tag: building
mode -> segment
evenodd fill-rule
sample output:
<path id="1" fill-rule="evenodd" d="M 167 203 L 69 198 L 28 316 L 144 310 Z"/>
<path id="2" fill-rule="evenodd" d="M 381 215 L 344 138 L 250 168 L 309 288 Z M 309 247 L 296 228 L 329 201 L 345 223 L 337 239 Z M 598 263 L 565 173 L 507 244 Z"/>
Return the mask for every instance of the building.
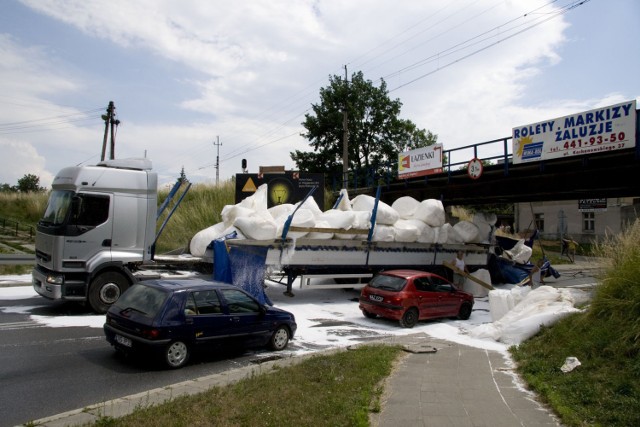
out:
<path id="1" fill-rule="evenodd" d="M 542 239 L 559 240 L 566 237 L 570 237 L 579 243 L 591 243 L 608 235 L 617 234 L 624 231 L 626 227 L 640 217 L 640 198 L 629 198 L 589 199 L 566 201 L 519 203 L 514 205 L 514 220 L 517 233 L 524 234 L 537 228 Z"/>

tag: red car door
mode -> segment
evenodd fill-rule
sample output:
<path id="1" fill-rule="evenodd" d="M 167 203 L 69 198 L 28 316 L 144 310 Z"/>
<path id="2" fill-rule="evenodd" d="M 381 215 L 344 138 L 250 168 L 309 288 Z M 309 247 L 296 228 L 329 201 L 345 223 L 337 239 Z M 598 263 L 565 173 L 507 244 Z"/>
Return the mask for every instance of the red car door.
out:
<path id="1" fill-rule="evenodd" d="M 436 285 L 431 282 L 430 277 L 414 277 L 413 284 L 416 302 L 419 308 L 419 318 L 422 319 L 439 317 L 443 315 L 442 302 L 443 294 L 437 291 Z"/>

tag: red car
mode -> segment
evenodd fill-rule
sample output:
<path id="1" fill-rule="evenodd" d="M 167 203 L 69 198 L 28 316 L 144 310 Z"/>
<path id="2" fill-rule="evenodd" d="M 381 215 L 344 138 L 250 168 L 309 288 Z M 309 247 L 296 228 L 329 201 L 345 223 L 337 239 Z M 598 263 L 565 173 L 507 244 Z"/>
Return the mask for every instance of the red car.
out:
<path id="1" fill-rule="evenodd" d="M 472 294 L 460 290 L 448 280 L 436 274 L 414 270 L 390 270 L 378 274 L 362 289 L 359 301 L 359 306 L 365 316 L 369 318 L 381 317 L 398 320 L 401 326 L 411 328 L 420 320 L 447 317 L 455 317 L 465 320 L 470 317 L 474 303 L 474 298 Z"/>

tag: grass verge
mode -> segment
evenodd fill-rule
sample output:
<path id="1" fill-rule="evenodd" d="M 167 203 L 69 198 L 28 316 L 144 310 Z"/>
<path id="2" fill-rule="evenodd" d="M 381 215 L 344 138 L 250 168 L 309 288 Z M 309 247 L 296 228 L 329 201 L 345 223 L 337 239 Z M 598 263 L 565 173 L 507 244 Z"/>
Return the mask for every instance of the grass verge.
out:
<path id="1" fill-rule="evenodd" d="M 380 410 L 380 400 L 383 390 L 382 382 L 391 372 L 394 362 L 401 352 L 400 346 L 366 345 L 329 355 L 314 356 L 294 366 L 276 369 L 271 373 L 248 378 L 230 386 L 218 387 L 196 395 L 180 397 L 161 405 L 137 409 L 130 415 L 117 419 L 101 420 L 93 425 L 127 426 L 278 426 L 369 426 L 369 414 Z"/>
<path id="2" fill-rule="evenodd" d="M 640 426 L 640 221 L 636 221 L 625 233 L 614 237 L 594 247 L 594 254 L 611 261 L 601 285 L 597 289 L 591 304 L 584 312 L 572 315 L 550 327 L 542 329 L 539 334 L 517 347 L 511 349 L 520 373 L 535 392 L 558 413 L 563 423 L 568 426 Z M 582 365 L 567 374 L 560 370 L 566 357 L 577 357 Z"/>

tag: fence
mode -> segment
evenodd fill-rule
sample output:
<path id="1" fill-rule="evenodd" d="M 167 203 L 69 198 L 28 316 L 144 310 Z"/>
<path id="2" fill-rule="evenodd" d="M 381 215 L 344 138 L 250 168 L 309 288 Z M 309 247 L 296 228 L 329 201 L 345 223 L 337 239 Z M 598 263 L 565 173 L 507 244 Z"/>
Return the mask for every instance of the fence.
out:
<path id="1" fill-rule="evenodd" d="M 22 225 L 18 222 L 10 219 L 0 218 L 0 227 L 2 234 L 15 236 L 18 237 L 26 237 L 33 238 L 35 233 L 33 226 L 26 225 Z"/>

